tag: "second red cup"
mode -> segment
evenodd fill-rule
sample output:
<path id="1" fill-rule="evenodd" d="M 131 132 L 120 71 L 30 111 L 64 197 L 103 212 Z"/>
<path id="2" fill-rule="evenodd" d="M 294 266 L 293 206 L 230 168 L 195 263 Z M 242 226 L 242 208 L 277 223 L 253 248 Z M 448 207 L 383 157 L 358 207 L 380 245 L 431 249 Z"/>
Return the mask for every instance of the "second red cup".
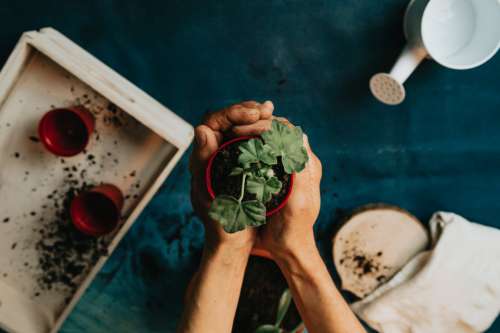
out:
<path id="1" fill-rule="evenodd" d="M 95 126 L 95 121 L 91 112 L 82 106 L 76 106 L 72 107 L 54 109 L 46 113 L 42 118 L 39 123 L 38 131 L 40 140 L 49 151 L 56 155 L 61 156 L 68 157 L 76 155 L 80 153 L 84 150 L 88 143 Z"/>
<path id="2" fill-rule="evenodd" d="M 113 231 L 120 224 L 121 216 L 121 211 L 123 207 L 124 199 L 121 191 L 116 186 L 109 184 L 104 184 L 95 187 L 76 196 L 71 202 L 70 211 L 71 220 L 76 228 L 85 234 L 98 237 L 105 235 Z"/>

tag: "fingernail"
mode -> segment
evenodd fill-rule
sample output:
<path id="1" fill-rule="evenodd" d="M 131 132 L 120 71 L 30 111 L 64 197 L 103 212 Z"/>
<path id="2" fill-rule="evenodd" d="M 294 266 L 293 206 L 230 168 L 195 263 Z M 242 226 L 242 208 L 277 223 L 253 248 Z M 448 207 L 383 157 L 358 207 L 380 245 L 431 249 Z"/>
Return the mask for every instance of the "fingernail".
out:
<path id="1" fill-rule="evenodd" d="M 197 144 L 200 147 L 202 147 L 206 145 L 206 141 L 207 141 L 206 135 L 203 131 L 199 130 L 197 130 L 195 136 Z"/>

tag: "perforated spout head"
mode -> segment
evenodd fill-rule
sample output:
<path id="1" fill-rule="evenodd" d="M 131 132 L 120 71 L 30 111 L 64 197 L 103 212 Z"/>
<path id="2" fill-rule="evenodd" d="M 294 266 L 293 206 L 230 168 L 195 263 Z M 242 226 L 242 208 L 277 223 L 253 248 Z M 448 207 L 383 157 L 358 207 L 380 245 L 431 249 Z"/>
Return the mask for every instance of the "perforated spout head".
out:
<path id="1" fill-rule="evenodd" d="M 377 99 L 383 103 L 390 105 L 397 105 L 401 103 L 404 99 L 406 94 L 404 86 L 395 79 L 389 74 L 385 73 L 378 73 L 373 76 L 370 80 L 369 84 L 371 92 Z"/>

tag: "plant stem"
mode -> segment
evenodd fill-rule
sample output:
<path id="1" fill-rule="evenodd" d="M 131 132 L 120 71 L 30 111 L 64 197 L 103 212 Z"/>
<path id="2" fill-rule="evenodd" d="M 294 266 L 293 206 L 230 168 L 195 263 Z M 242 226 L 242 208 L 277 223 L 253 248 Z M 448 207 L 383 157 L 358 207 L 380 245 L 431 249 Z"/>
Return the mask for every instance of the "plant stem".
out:
<path id="1" fill-rule="evenodd" d="M 242 178 L 241 191 L 240 196 L 238 200 L 239 203 L 241 203 L 243 199 L 245 191 L 245 185 L 246 177 L 247 177 L 246 173 L 244 173 Z"/>

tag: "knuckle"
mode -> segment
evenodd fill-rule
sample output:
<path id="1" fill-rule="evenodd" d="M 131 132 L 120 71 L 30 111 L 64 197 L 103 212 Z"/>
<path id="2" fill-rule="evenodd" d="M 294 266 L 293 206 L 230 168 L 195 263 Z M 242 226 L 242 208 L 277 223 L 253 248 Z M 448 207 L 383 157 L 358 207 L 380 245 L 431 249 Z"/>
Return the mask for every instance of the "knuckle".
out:
<path id="1" fill-rule="evenodd" d="M 214 120 L 217 124 L 219 128 L 221 128 L 225 126 L 226 122 L 226 118 L 224 117 L 216 117 Z"/>
<path id="2" fill-rule="evenodd" d="M 199 125 L 195 127 L 195 133 L 200 131 L 203 130 L 204 127 L 205 129 L 206 125 L 204 124 L 199 124 Z"/>

